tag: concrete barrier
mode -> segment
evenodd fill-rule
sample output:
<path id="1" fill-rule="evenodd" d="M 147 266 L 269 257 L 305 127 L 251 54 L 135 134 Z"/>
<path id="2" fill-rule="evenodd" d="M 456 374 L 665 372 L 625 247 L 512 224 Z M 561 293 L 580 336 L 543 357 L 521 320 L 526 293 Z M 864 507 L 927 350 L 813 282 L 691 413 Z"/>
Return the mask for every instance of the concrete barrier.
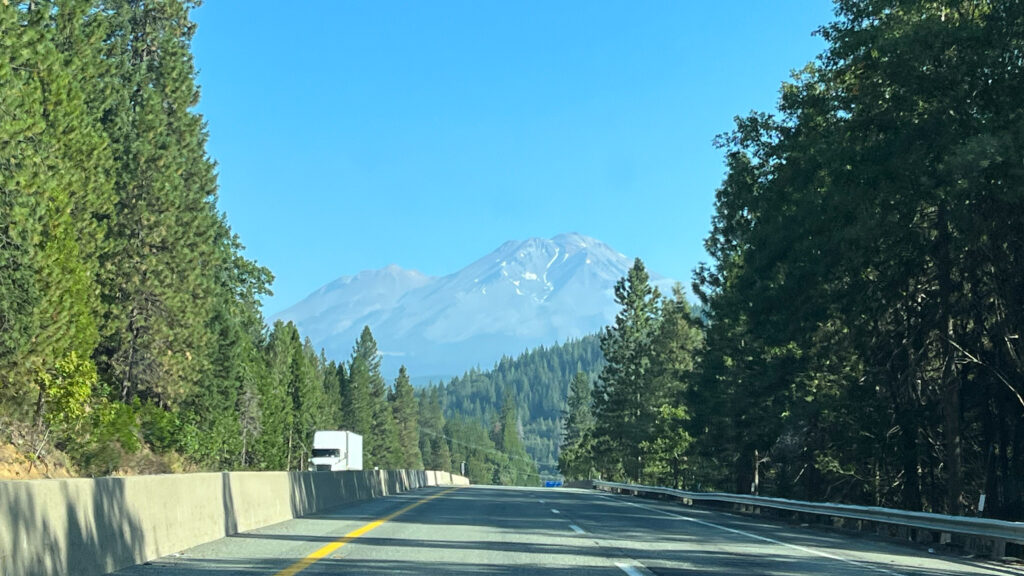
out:
<path id="1" fill-rule="evenodd" d="M 374 471 L 342 472 L 235 472 L 83 479 L 0 481 L 0 576 L 89 576 L 105 574 L 226 536 L 326 510 L 344 503 L 380 497 L 428 486 L 469 484 L 465 477 L 432 471 Z"/>

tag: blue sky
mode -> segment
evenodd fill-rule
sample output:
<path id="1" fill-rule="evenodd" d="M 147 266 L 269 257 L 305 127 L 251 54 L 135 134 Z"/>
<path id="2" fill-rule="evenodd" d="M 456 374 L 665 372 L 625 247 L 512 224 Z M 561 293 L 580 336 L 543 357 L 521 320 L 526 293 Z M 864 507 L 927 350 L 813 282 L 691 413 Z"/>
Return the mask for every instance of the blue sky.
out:
<path id="1" fill-rule="evenodd" d="M 731 129 L 734 116 L 775 107 L 781 83 L 824 49 L 824 42 L 811 32 L 832 19 L 832 4 L 826 0 L 779 1 L 545 2 L 322 2 L 290 4 L 255 0 L 242 3 L 210 0 L 192 14 L 199 27 L 193 46 L 203 95 L 198 108 L 209 124 L 209 151 L 219 164 L 220 206 L 247 247 L 247 255 L 275 272 L 274 296 L 264 300 L 264 313 L 273 314 L 337 277 L 393 264 L 435 275 L 452 273 L 506 241 L 577 232 L 598 238 L 627 255 L 642 257 L 650 269 L 688 284 L 695 265 L 706 258 L 702 244 L 710 225 L 715 191 L 723 176 L 723 155 L 711 145 L 715 135 Z"/>

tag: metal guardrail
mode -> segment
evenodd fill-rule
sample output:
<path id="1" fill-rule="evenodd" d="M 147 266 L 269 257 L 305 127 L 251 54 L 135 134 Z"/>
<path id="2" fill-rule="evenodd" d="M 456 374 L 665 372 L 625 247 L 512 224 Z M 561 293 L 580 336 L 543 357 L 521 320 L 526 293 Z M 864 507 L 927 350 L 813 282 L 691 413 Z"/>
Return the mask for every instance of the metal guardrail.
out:
<path id="1" fill-rule="evenodd" d="M 996 554 L 1002 555 L 999 551 L 1008 542 L 1024 544 L 1024 523 L 917 512 L 877 507 L 808 502 L 776 498 L 724 493 L 710 493 L 690 492 L 668 488 L 598 481 L 594 480 L 594 488 L 601 490 L 650 494 L 659 494 L 691 501 L 701 500 L 730 503 L 761 508 L 770 508 L 833 517 L 924 529 L 931 531 L 980 537 L 993 540 L 996 546 Z"/>

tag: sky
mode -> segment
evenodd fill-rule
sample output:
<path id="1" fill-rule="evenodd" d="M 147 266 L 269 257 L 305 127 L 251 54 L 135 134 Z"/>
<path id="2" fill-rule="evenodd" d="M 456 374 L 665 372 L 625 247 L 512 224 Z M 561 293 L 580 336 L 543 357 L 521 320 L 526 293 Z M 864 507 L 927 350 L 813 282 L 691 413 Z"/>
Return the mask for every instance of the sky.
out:
<path id="1" fill-rule="evenodd" d="M 211 0 L 192 12 L 198 27 L 193 46 L 202 98 L 197 108 L 209 125 L 208 153 L 219 163 L 219 206 L 246 247 L 245 255 L 274 272 L 273 296 L 264 299 L 264 314 L 278 313 L 335 278 L 393 264 L 432 275 L 453 273 L 508 241 L 576 232 L 597 238 L 630 257 L 641 257 L 651 271 L 689 284 L 695 265 L 708 259 L 702 245 L 711 223 L 715 191 L 724 176 L 723 153 L 712 145 L 715 136 L 732 129 L 734 116 L 775 109 L 781 84 L 824 50 L 825 43 L 812 32 L 834 18 L 829 0 L 499 2 L 472 0 L 461 2 L 326 1 L 294 4 L 254 0 L 243 3 Z"/>

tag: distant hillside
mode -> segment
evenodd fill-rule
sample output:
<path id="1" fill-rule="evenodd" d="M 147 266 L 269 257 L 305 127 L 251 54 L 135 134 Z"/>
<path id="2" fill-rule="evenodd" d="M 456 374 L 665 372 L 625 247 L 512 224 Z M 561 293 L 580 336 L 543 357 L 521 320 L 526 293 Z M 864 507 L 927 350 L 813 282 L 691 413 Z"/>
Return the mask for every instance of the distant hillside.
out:
<path id="1" fill-rule="evenodd" d="M 512 389 L 518 402 L 517 408 L 522 426 L 524 444 L 528 453 L 537 463 L 542 477 L 556 477 L 561 413 L 565 406 L 570 379 L 579 370 L 596 377 L 604 363 L 597 335 L 589 335 L 582 338 L 551 347 L 538 347 L 515 358 L 503 357 L 491 371 L 472 370 L 438 387 L 446 420 L 461 415 L 490 427 L 495 422 L 505 389 Z"/>
<path id="2" fill-rule="evenodd" d="M 550 239 L 533 238 L 523 241 L 510 241 L 457 272 L 438 278 L 393 266 L 339 278 L 273 318 L 294 322 L 303 334 L 311 338 L 315 348 L 324 348 L 331 359 L 347 358 L 362 327 L 368 324 L 381 348 L 384 374 L 391 378 L 404 363 L 415 382 L 452 378 L 472 366 L 490 367 L 503 356 L 592 334 L 611 322 L 617 310 L 613 295 L 613 284 L 626 273 L 633 260 L 598 240 L 578 234 L 562 234 Z M 654 275 L 654 282 L 667 294 L 673 281 Z"/>

